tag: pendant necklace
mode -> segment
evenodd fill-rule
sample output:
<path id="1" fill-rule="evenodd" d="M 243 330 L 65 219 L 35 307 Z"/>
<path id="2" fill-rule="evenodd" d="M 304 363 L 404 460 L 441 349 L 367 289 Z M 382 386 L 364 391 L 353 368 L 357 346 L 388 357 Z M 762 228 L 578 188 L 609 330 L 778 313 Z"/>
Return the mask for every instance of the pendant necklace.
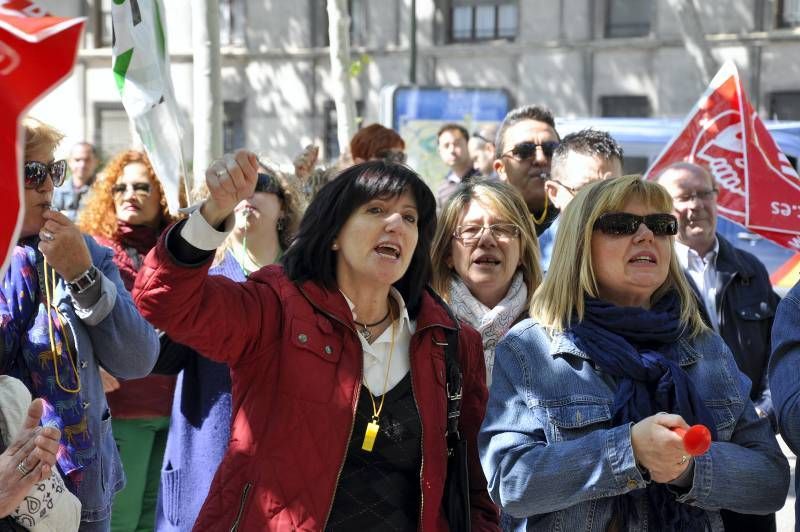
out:
<path id="1" fill-rule="evenodd" d="M 391 304 L 386 314 L 380 320 L 376 322 L 371 324 L 358 322 L 354 319 L 354 323 L 359 326 L 359 333 L 369 342 L 373 335 L 369 330 L 370 327 L 374 327 L 382 323 L 389 317 L 391 310 Z"/>
<path id="2" fill-rule="evenodd" d="M 379 430 L 379 419 L 384 403 L 385 398 L 387 391 L 387 386 L 393 351 L 395 343 L 396 329 L 396 323 L 392 314 L 392 331 L 390 347 L 384 381 L 383 390 L 379 406 L 376 405 L 372 392 L 368 389 L 369 396 L 372 403 L 373 413 L 371 420 L 367 425 L 361 449 L 369 452 L 373 450 L 375 440 Z M 391 312 L 391 304 L 390 306 L 390 314 Z"/>

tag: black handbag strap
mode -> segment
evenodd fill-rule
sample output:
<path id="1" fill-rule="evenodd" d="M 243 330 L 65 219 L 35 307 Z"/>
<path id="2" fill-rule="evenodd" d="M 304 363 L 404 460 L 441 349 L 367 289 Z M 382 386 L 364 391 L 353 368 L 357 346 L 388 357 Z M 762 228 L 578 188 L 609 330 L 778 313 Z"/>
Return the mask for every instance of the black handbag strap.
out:
<path id="1" fill-rule="evenodd" d="M 458 354 L 459 346 L 458 337 L 460 330 L 460 322 L 446 302 L 429 287 L 428 292 L 443 308 L 455 325 L 455 329 L 445 328 L 445 343 L 444 348 L 446 367 L 447 420 L 447 431 L 446 435 L 448 446 L 448 455 L 452 457 L 453 449 L 460 439 L 458 427 L 460 417 L 463 379 Z"/>

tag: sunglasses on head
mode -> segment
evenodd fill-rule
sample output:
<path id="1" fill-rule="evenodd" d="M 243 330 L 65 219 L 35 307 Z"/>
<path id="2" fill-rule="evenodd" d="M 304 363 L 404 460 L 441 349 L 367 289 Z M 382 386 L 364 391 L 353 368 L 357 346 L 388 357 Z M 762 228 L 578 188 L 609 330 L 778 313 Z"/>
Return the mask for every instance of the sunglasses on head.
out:
<path id="1" fill-rule="evenodd" d="M 669 236 L 677 234 L 678 224 L 676 217 L 670 214 L 653 214 L 642 216 L 622 212 L 620 213 L 608 213 L 601 216 L 594 222 L 593 229 L 598 230 L 608 235 L 634 235 L 638 230 L 640 225 L 644 223 L 648 229 L 652 231 L 655 236 Z"/>
<path id="2" fill-rule="evenodd" d="M 387 163 L 404 164 L 407 159 L 406 153 L 402 151 L 387 150 L 383 150 L 376 153 L 377 157 L 384 160 Z"/>
<path id="3" fill-rule="evenodd" d="M 24 167 L 25 187 L 29 189 L 39 188 L 46 180 L 48 175 L 52 177 L 54 188 L 63 184 L 66 174 L 66 160 L 59 160 L 48 164 L 43 163 L 36 161 L 26 161 Z"/>
<path id="4" fill-rule="evenodd" d="M 284 198 L 284 193 L 276 177 L 270 174 L 260 172 L 257 177 L 257 181 L 255 189 L 255 192 L 270 193 L 274 194 L 280 198 Z"/>
<path id="5" fill-rule="evenodd" d="M 536 153 L 536 148 L 541 148 L 545 157 L 551 158 L 555 150 L 559 145 L 559 141 L 547 141 L 539 144 L 532 142 L 524 142 L 516 145 L 503 155 L 510 155 L 520 161 L 534 157 Z"/>

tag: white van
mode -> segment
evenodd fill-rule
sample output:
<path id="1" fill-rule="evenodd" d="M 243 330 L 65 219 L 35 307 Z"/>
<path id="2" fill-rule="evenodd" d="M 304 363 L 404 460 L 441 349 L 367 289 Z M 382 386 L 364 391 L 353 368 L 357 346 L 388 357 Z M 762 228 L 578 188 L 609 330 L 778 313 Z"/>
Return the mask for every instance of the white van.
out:
<path id="1" fill-rule="evenodd" d="M 606 131 L 624 148 L 624 174 L 643 173 L 656 159 L 670 140 L 679 132 L 683 125 L 683 119 L 629 118 L 565 118 L 556 120 L 556 128 L 561 136 L 591 127 L 598 130 Z M 752 253 L 762 260 L 771 274 L 795 255 L 792 251 L 777 245 L 724 218 L 719 218 L 718 231 L 736 246 Z M 782 151 L 789 159 L 796 170 L 800 171 L 798 164 L 800 157 L 800 121 L 789 122 L 765 121 L 766 126 Z"/>

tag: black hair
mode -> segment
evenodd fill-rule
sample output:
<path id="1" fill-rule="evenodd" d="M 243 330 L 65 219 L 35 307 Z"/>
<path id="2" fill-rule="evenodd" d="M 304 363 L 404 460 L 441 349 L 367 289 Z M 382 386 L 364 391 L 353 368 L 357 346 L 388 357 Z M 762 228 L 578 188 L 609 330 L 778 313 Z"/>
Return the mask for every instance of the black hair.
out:
<path id="1" fill-rule="evenodd" d="M 411 169 L 404 165 L 377 160 L 357 164 L 343 170 L 335 178 L 320 189 L 305 212 L 298 231 L 291 245 L 281 259 L 286 275 L 295 282 L 313 281 L 330 290 L 336 289 L 336 254 L 331 247 L 344 225 L 357 208 L 376 198 L 389 198 L 398 196 L 408 190 L 414 198 L 417 210 L 418 240 L 407 271 L 394 285 L 404 299 L 410 316 L 415 320 L 423 293 L 431 278 L 430 250 L 436 226 L 436 204 L 434 196 L 427 184 Z"/>
<path id="2" fill-rule="evenodd" d="M 555 126 L 555 122 L 552 112 L 547 108 L 543 106 L 533 105 L 526 105 L 512 110 L 506 115 L 498 130 L 495 143 L 495 155 L 496 159 L 500 159 L 505 151 L 504 142 L 504 136 L 507 130 L 514 125 L 522 121 L 531 120 L 541 122 L 550 126 L 556 133 L 557 138 L 559 138 Z"/>
<path id="3" fill-rule="evenodd" d="M 564 160 L 569 152 L 576 152 L 585 155 L 601 157 L 606 160 L 617 158 L 621 164 L 624 162 L 624 156 L 622 148 L 608 132 L 588 128 L 566 135 L 561 141 L 559 145 L 554 152 L 552 159 L 553 166 L 555 166 L 557 159 Z"/>
<path id="4" fill-rule="evenodd" d="M 437 141 L 444 132 L 449 131 L 456 130 L 460 132 L 465 141 L 468 141 L 470 136 L 468 130 L 463 126 L 459 124 L 455 123 L 447 123 L 442 125 L 437 132 Z"/>

